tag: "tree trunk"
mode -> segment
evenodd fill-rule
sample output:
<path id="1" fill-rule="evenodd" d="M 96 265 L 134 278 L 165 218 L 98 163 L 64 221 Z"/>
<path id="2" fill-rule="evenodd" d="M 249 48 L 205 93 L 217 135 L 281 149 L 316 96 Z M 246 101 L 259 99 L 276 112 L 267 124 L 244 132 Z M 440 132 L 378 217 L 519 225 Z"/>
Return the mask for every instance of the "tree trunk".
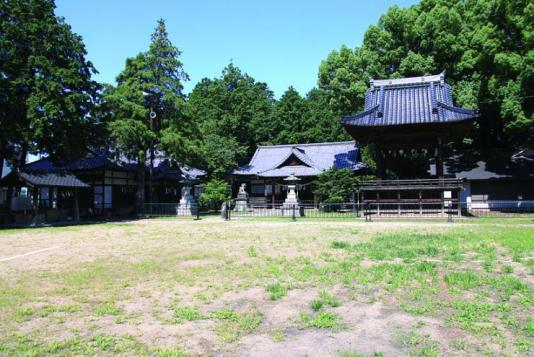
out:
<path id="1" fill-rule="evenodd" d="M 140 152 L 138 159 L 137 183 L 137 191 L 136 195 L 137 203 L 137 213 L 142 215 L 143 211 L 145 202 L 145 152 Z"/>
<path id="2" fill-rule="evenodd" d="M 78 222 L 80 219 L 79 204 L 78 193 L 78 189 L 76 188 L 74 188 L 74 196 L 73 207 L 73 217 L 75 222 Z"/>
<path id="3" fill-rule="evenodd" d="M 149 159 L 150 163 L 149 172 L 148 195 L 148 203 L 153 203 L 153 181 L 154 161 L 155 157 L 154 146 L 154 141 L 152 138 L 150 141 L 149 155 L 150 155 Z M 154 120 L 151 115 L 150 118 L 150 127 L 151 131 L 154 131 Z M 152 108 L 151 111 L 152 113 Z"/>
<path id="4" fill-rule="evenodd" d="M 23 143 L 21 149 L 20 157 L 19 158 L 18 163 L 18 167 L 21 168 L 26 164 L 26 161 L 28 153 L 28 149 L 29 145 L 27 143 Z"/>
<path id="5" fill-rule="evenodd" d="M 148 194 L 148 203 L 153 203 L 153 182 L 154 162 L 154 147 L 153 143 L 151 143 L 150 148 L 150 156 L 149 161 L 150 159 L 149 176 L 149 182 L 148 187 L 149 185 Z"/>
<path id="6" fill-rule="evenodd" d="M 38 199 L 39 191 L 38 187 L 34 186 L 32 192 L 32 210 L 33 208 L 32 217 L 32 223 L 33 225 L 37 225 L 37 220 L 39 208 L 39 201 Z"/>

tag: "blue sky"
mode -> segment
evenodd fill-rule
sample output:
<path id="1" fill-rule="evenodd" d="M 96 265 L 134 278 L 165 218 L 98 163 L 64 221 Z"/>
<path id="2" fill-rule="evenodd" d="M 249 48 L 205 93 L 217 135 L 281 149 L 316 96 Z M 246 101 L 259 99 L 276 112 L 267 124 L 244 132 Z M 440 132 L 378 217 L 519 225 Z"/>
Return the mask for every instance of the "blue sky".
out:
<path id="1" fill-rule="evenodd" d="M 171 41 L 183 52 L 182 59 L 186 71 L 192 79 L 185 84 L 186 93 L 190 91 L 198 81 L 205 77 L 218 77 L 225 66 L 231 61 L 255 79 L 266 82 L 278 98 L 291 84 L 303 95 L 316 84 L 319 63 L 333 50 L 344 44 L 353 47 L 360 45 L 365 31 L 370 24 L 375 24 L 388 7 L 394 4 L 404 7 L 417 2 L 412 0 L 385 1 L 339 0 L 324 1 L 316 0 L 299 1 L 247 0 L 226 1 L 222 0 L 189 1 L 179 0 L 93 0 L 89 1 L 67 0 L 57 0 L 56 14 L 65 17 L 75 32 L 82 36 L 88 52 L 88 59 L 92 61 L 99 72 L 96 79 L 103 82 L 114 83 L 115 78 L 124 67 L 125 59 L 147 49 L 157 19 L 161 17 L 167 21 L 167 27 Z"/>

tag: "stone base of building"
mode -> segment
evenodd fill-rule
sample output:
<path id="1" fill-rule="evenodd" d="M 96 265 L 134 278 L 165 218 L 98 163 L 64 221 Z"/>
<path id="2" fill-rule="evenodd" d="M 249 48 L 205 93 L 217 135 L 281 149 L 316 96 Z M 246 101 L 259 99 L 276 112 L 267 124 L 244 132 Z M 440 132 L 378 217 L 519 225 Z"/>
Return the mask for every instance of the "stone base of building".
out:
<path id="1" fill-rule="evenodd" d="M 198 212 L 198 205 L 194 202 L 187 202 L 185 203 L 180 203 L 178 207 L 177 206 L 176 215 L 179 216 L 192 216 L 197 214 Z"/>
<path id="2" fill-rule="evenodd" d="M 236 201 L 235 210 L 240 212 L 245 211 L 247 211 L 249 209 L 248 205 L 246 201 Z"/>
<path id="3" fill-rule="evenodd" d="M 301 212 L 300 208 L 298 204 L 286 203 L 284 203 L 282 207 L 282 216 L 291 217 L 294 215 L 295 217 L 299 217 L 301 216 Z"/>

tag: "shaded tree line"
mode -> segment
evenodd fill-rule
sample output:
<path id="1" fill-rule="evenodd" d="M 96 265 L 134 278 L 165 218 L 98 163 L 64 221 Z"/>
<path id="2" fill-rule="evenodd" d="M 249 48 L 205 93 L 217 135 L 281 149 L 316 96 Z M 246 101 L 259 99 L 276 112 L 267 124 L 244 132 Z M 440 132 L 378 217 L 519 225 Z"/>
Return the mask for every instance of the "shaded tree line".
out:
<path id="1" fill-rule="evenodd" d="M 7 0 L 0 3 L 0 171 L 5 160 L 14 168 L 25 164 L 28 153 L 52 155 L 58 159 L 82 154 L 86 147 L 98 141 L 100 128 L 94 110 L 99 99 L 100 85 L 90 77 L 97 72 L 92 63 L 86 60 L 86 51 L 81 37 L 73 33 L 69 25 L 61 18 L 54 15 L 55 3 L 49 0 Z"/>
<path id="2" fill-rule="evenodd" d="M 433 74 L 446 71 L 446 80 L 452 85 L 457 105 L 478 110 L 482 115 L 471 137 L 465 139 L 464 143 L 476 148 L 499 146 L 503 147 L 532 145 L 534 141 L 534 119 L 533 114 L 534 92 L 534 2 L 526 0 L 423 0 L 417 4 L 406 8 L 392 7 L 381 17 L 376 25 L 371 25 L 365 33 L 362 46 L 352 49 L 344 46 L 330 54 L 320 65 L 318 84 L 321 89 L 327 92 L 331 106 L 346 115 L 362 109 L 365 92 L 369 78 L 392 78 Z"/>
<path id="3" fill-rule="evenodd" d="M 187 96 L 183 91 L 183 82 L 190 80 L 180 59 L 181 51 L 169 40 L 163 19 L 158 22 L 148 49 L 127 60 L 114 86 L 96 83 L 91 77 L 97 71 L 86 58 L 86 51 L 81 37 L 73 33 L 63 19 L 54 15 L 54 0 L 4 0 L 0 5 L 0 161 L 7 160 L 13 167 L 25 163 L 27 153 L 46 154 L 59 161 L 82 154 L 89 147 L 107 146 L 118 156 L 125 156 L 137 162 L 140 171 L 152 158 L 155 151 L 164 153 L 175 161 L 207 169 L 211 178 L 222 178 L 234 168 L 247 162 L 258 145 L 333 141 L 350 139 L 340 125 L 341 116 L 361 110 L 369 78 L 389 78 L 430 74 L 447 70 L 447 79 L 454 87 L 457 104 L 478 110 L 483 114 L 475 132 L 463 142 L 474 147 L 497 145 L 508 146 L 533 144 L 534 136 L 534 120 L 532 116 L 534 59 L 533 42 L 534 4 L 525 0 L 426 0 L 407 8 L 393 7 L 366 31 L 361 47 L 351 49 L 345 46 L 331 53 L 319 66 L 318 86 L 303 96 L 290 86 L 277 101 L 266 83 L 259 82 L 232 63 L 226 66 L 218 78 L 203 78 Z M 143 183 L 139 183 L 138 200 L 143 201 Z"/>

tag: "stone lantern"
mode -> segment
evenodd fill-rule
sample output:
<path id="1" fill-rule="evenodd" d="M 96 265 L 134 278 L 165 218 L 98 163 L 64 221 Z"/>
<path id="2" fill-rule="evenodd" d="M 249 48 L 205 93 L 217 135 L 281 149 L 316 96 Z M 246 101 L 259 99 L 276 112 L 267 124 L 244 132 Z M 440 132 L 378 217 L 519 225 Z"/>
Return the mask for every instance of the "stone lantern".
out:
<path id="1" fill-rule="evenodd" d="M 198 205 L 191 193 L 192 185 L 191 181 L 183 181 L 183 185 L 181 191 L 181 198 L 179 204 L 177 208 L 177 216 L 187 216 L 196 215 L 198 210 Z"/>
<path id="2" fill-rule="evenodd" d="M 301 179 L 295 176 L 293 172 L 292 174 L 284 179 L 287 184 L 287 196 L 283 204 L 282 212 L 284 216 L 292 216 L 294 211 L 295 216 L 299 216 L 300 214 L 298 194 L 297 189 L 296 191 L 297 184 Z"/>

